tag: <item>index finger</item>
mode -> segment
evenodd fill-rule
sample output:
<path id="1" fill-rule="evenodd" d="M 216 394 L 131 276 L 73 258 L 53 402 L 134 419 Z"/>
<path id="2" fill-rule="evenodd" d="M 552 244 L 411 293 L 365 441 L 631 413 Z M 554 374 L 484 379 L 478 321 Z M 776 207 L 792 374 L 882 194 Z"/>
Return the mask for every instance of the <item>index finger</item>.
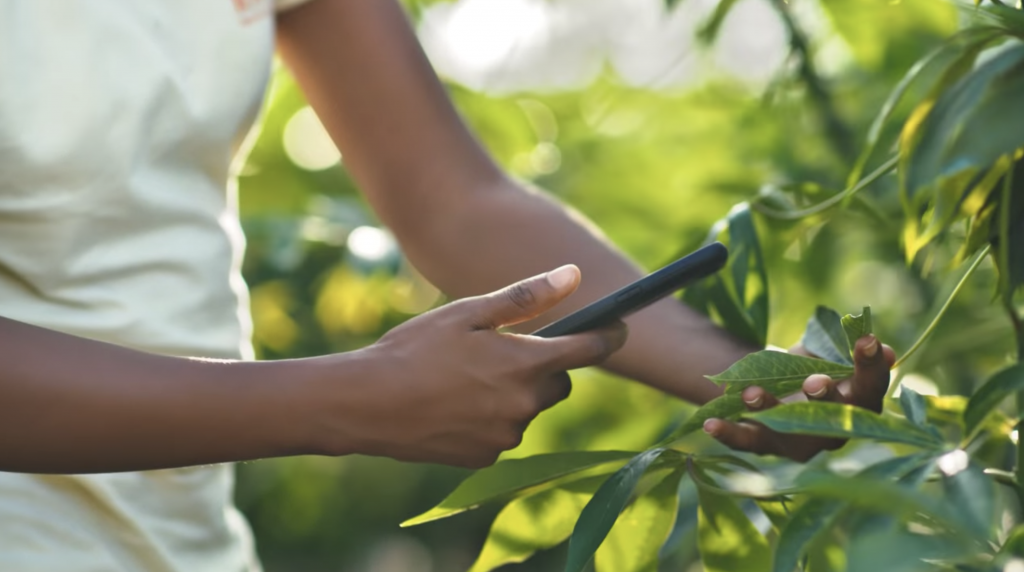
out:
<path id="1" fill-rule="evenodd" d="M 625 344 L 628 336 L 628 331 L 624 323 L 618 321 L 605 327 L 581 333 L 547 339 L 539 338 L 547 348 L 547 356 L 543 363 L 544 368 L 554 371 L 563 371 L 600 364 Z"/>

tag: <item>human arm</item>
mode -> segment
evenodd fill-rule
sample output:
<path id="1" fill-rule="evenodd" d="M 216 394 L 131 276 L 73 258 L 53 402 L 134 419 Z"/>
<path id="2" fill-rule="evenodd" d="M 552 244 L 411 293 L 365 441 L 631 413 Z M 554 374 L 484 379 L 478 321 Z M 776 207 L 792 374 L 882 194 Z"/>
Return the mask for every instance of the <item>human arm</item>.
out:
<path id="1" fill-rule="evenodd" d="M 626 332 L 618 327 L 552 340 L 501 333 L 496 328 L 533 317 L 568 296 L 579 282 L 578 270 L 568 267 L 489 294 L 447 305 L 395 328 L 376 344 L 359 351 L 310 359 L 261 362 L 196 360 L 145 353 L 0 318 L 0 471 L 51 473 L 109 472 L 166 468 L 302 454 L 344 455 L 354 453 L 469 466 L 489 465 L 501 451 L 515 446 L 531 418 L 569 394 L 568 369 L 599 363 L 622 345 Z"/>
<path id="2" fill-rule="evenodd" d="M 549 322 L 640 277 L 642 273 L 589 223 L 567 207 L 506 177 L 487 155 L 457 115 L 418 44 L 400 7 L 394 0 L 315 0 L 279 17 L 278 39 L 281 53 L 345 159 L 345 163 L 379 216 L 394 232 L 413 263 L 447 294 L 457 297 L 471 295 L 551 266 L 571 262 L 580 266 L 586 279 L 577 294 L 538 321 Z M 626 346 L 605 363 L 608 368 L 700 405 L 721 392 L 703 376 L 720 372 L 755 348 L 731 337 L 702 316 L 674 300 L 665 300 L 627 319 L 631 331 Z M 717 421 L 708 426 L 715 437 L 736 448 L 803 458 L 836 442 L 774 434 L 761 427 Z M 810 379 L 805 386 L 810 399 L 841 400 L 878 410 L 883 394 L 874 389 L 889 382 L 888 368 L 873 361 L 859 365 L 850 386 L 862 389 L 849 399 L 826 383 L 828 390 L 818 395 L 822 379 Z M 772 401 L 764 397 L 752 409 L 772 406 Z M 522 328 L 527 331 L 540 323 L 531 321 Z"/>
<path id="3" fill-rule="evenodd" d="M 400 7 L 392 0 L 315 0 L 279 16 L 279 46 L 283 56 L 344 156 L 344 161 L 379 216 L 390 227 L 417 268 L 451 297 L 461 297 L 486 291 L 553 266 L 572 262 L 580 267 L 585 278 L 577 294 L 538 321 L 524 325 L 525 332 L 580 307 L 640 277 L 643 273 L 579 215 L 548 197 L 510 180 L 493 162 L 461 122 L 421 50 Z M 608 362 L 608 368 L 699 404 L 719 394 L 719 389 L 702 376 L 722 371 L 753 348 L 735 340 L 695 312 L 674 300 L 666 300 L 628 319 L 631 335 L 626 347 Z"/>

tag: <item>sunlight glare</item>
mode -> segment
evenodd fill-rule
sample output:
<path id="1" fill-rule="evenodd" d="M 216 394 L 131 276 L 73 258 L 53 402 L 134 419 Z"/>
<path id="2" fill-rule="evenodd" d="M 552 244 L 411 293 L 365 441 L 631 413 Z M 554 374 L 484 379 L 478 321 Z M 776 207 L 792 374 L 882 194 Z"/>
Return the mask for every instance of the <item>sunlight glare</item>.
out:
<path id="1" fill-rule="evenodd" d="M 286 155 L 297 166 L 305 170 L 314 171 L 324 170 L 337 164 L 340 160 L 341 156 L 326 130 L 311 107 L 305 106 L 294 114 L 288 121 L 283 132 L 283 144 Z"/>
<path id="2" fill-rule="evenodd" d="M 350 253 L 367 261 L 381 261 L 393 253 L 396 247 L 395 242 L 391 235 L 382 229 L 370 226 L 361 226 L 351 231 L 347 240 L 347 246 Z"/>
<path id="3" fill-rule="evenodd" d="M 452 16 L 446 23 L 444 35 L 453 53 L 469 68 L 477 70 L 486 70 L 499 63 L 510 54 L 522 39 L 533 36 L 546 29 L 548 17 L 544 6 L 534 0 L 462 0 L 456 7 Z"/>
<path id="4" fill-rule="evenodd" d="M 968 467 L 970 460 L 965 451 L 958 449 L 946 454 L 939 458 L 937 464 L 941 472 L 949 478 L 964 470 Z"/>

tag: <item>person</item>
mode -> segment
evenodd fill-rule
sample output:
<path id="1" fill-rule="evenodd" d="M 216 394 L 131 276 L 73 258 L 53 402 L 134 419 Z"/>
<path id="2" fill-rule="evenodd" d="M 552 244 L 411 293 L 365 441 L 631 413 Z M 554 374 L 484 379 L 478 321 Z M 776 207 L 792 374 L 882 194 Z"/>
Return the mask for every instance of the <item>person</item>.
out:
<path id="1" fill-rule="evenodd" d="M 258 570 L 248 527 L 233 506 L 231 461 L 300 454 L 363 454 L 475 467 L 487 465 L 516 444 L 532 418 L 569 394 L 569 369 L 597 364 L 697 404 L 720 392 L 702 375 L 719 372 L 752 350 L 680 303 L 668 299 L 630 318 L 628 340 L 623 325 L 552 340 L 517 334 L 557 318 L 639 277 L 641 272 L 575 212 L 507 177 L 484 152 L 454 111 L 396 0 L 184 0 L 171 2 L 8 0 L 0 11 L 0 285 L 0 482 L 0 569 L 9 572 L 140 570 L 151 572 Z M 277 47 L 345 158 L 346 167 L 420 272 L 457 301 L 406 322 L 363 350 L 309 359 L 253 362 L 246 294 L 239 271 L 243 243 L 231 181 L 232 161 L 259 110 L 276 40 Z M 803 386 L 808 398 L 843 401 L 880 411 L 893 353 L 869 335 L 856 344 L 856 373 L 846 388 L 817 375 Z M 736 449 L 805 459 L 839 441 L 778 435 L 761 426 L 711 419 L 705 431 Z M 778 403 L 757 387 L 743 394 L 752 410 Z"/>

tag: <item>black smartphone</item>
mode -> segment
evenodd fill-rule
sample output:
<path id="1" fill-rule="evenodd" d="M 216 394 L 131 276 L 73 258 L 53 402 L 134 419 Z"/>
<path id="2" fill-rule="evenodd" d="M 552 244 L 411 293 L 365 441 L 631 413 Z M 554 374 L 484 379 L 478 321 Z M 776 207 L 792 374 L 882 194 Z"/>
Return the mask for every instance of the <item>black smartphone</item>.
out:
<path id="1" fill-rule="evenodd" d="M 728 250 L 723 244 L 715 242 L 671 263 L 641 279 L 618 290 L 532 333 L 532 335 L 549 338 L 579 333 L 600 327 L 629 315 L 675 292 L 693 282 L 711 275 L 724 267 L 728 257 Z"/>

